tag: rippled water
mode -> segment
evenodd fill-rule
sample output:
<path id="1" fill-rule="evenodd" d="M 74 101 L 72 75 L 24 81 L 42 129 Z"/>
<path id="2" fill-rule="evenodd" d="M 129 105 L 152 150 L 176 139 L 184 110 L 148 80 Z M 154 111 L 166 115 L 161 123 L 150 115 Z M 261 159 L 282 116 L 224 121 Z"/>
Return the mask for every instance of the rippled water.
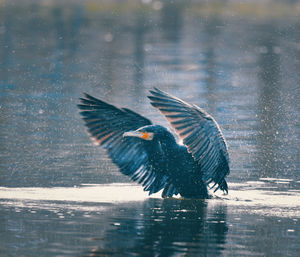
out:
<path id="1" fill-rule="evenodd" d="M 161 199 L 159 194 L 149 197 L 142 191 L 141 187 L 130 184 L 84 185 L 80 187 L 68 187 L 40 188 L 35 187 L 21 188 L 0 188 L 1 203 L 2 208 L 0 212 L 5 218 L 5 232 L 4 247 L 10 247 L 10 255 L 15 256 L 49 256 L 53 255 L 62 256 L 134 256 L 138 255 L 153 256 L 180 256 L 184 254 L 191 256 L 245 255 L 260 256 L 297 256 L 299 236 L 300 202 L 300 190 L 286 190 L 282 192 L 272 191 L 274 184 L 284 182 L 291 183 L 290 181 L 274 179 L 270 181 L 264 179 L 260 181 L 249 181 L 243 184 L 229 184 L 231 189 L 229 196 L 216 196 L 208 200 Z"/>
<path id="2" fill-rule="evenodd" d="M 0 1 L 0 242 L 0 256 L 7 256 L 251 256 L 296 256 L 299 252 L 300 209 L 299 126 L 300 43 L 299 4 L 275 3 L 221 3 L 215 4 L 172 1 L 113 2 L 109 1 L 30 1 Z M 120 106 L 126 106 L 146 116 L 156 123 L 167 125 L 166 120 L 147 102 L 147 91 L 154 86 L 158 87 L 206 109 L 219 122 L 228 141 L 231 161 L 231 173 L 229 177 L 229 195 L 218 194 L 207 200 L 161 199 L 159 194 L 150 197 L 137 186 L 121 175 L 105 154 L 104 150 L 91 144 L 75 105 L 84 91 Z"/>

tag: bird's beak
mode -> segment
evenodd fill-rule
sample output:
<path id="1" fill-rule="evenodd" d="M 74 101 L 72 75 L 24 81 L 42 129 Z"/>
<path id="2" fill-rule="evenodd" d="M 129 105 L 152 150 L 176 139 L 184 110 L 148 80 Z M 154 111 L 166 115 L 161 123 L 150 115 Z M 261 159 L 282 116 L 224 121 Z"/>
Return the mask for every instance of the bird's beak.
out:
<path id="1" fill-rule="evenodd" d="M 136 137 L 146 140 L 152 140 L 153 138 L 153 133 L 148 133 L 137 131 L 127 131 L 129 132 L 125 132 L 123 135 L 123 137 Z"/>
<path id="2" fill-rule="evenodd" d="M 136 131 L 127 131 L 129 132 L 125 132 L 123 135 L 123 137 L 141 137 L 141 133 Z"/>

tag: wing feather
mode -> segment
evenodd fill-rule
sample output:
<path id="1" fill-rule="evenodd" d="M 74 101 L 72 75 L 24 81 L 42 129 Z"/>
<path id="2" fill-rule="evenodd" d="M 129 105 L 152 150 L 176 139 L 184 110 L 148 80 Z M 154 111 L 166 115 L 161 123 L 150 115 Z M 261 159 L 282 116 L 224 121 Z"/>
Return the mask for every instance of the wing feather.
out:
<path id="1" fill-rule="evenodd" d="M 225 191 L 228 191 L 225 178 L 229 173 L 229 157 L 226 142 L 219 126 L 212 116 L 198 106 L 189 104 L 178 98 L 156 88 L 153 90 L 149 90 L 152 95 L 148 97 L 151 101 L 151 105 L 157 108 L 165 117 L 180 138 L 186 146 L 188 150 L 199 164 L 203 173 L 204 180 L 208 183 L 213 182 L 219 186 L 216 189 L 220 188 Z"/>
<path id="2" fill-rule="evenodd" d="M 126 108 L 121 109 L 114 106 L 87 94 L 84 94 L 84 98 L 80 98 L 80 104 L 78 104 L 79 109 L 89 133 L 95 144 L 103 146 L 107 150 L 108 154 L 114 163 L 119 167 L 121 172 L 126 175 L 131 177 L 132 180 L 137 181 L 143 185 L 145 191 L 149 191 L 149 194 L 155 193 L 163 189 L 168 188 L 168 196 L 172 196 L 174 194 L 178 194 L 176 188 L 171 184 L 170 180 L 163 170 L 149 159 L 142 141 L 136 138 L 127 137 L 123 138 L 123 133 L 127 131 L 135 130 L 143 126 L 150 125 L 152 124 L 150 120 Z"/>

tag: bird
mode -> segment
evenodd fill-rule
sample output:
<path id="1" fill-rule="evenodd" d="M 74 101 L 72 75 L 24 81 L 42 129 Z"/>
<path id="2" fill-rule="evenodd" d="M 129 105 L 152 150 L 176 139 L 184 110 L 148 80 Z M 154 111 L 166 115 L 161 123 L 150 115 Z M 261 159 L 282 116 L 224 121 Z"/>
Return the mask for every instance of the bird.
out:
<path id="1" fill-rule="evenodd" d="M 225 178 L 230 173 L 228 147 L 220 127 L 214 118 L 203 109 L 194 104 L 190 104 L 164 91 L 154 87 L 148 96 L 151 105 L 157 109 L 165 117 L 176 136 L 166 127 L 154 124 L 147 118 L 127 108 L 121 108 L 94 97 L 86 93 L 81 97 L 78 106 L 88 132 L 95 144 L 104 147 L 113 163 L 119 167 L 120 172 L 141 184 L 144 190 L 150 195 L 162 191 L 161 198 L 169 198 L 179 194 L 182 198 L 195 199 L 206 199 L 211 197 L 208 191 L 214 187 L 214 192 L 220 189 L 228 195 L 228 186 Z"/>

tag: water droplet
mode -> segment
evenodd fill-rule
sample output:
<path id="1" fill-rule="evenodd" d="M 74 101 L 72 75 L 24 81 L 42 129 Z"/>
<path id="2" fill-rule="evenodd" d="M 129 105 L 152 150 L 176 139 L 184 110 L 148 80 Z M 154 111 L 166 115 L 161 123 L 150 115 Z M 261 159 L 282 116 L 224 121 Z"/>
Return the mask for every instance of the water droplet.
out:
<path id="1" fill-rule="evenodd" d="M 110 33 L 108 33 L 104 35 L 104 40 L 107 42 L 112 42 L 113 40 L 113 35 Z"/>

